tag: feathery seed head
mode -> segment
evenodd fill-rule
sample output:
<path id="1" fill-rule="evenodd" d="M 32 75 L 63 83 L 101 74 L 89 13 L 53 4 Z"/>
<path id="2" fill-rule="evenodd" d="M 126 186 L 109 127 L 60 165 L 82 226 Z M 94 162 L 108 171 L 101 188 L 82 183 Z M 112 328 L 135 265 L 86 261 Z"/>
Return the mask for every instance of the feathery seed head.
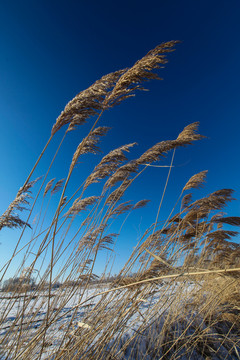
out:
<path id="1" fill-rule="evenodd" d="M 144 199 L 139 201 L 133 206 L 134 211 L 136 209 L 137 209 L 141 208 L 147 205 L 150 201 L 151 200 Z"/>
<path id="2" fill-rule="evenodd" d="M 185 143 L 185 145 L 187 144 L 191 144 L 193 140 L 194 141 L 199 140 L 205 137 L 197 133 L 199 125 L 199 122 L 194 122 L 185 127 L 182 132 L 178 135 L 177 140 L 177 141 Z"/>
<path id="3" fill-rule="evenodd" d="M 85 137 L 78 146 L 73 156 L 72 162 L 70 168 L 73 169 L 77 162 L 79 157 L 84 154 L 88 153 L 92 153 L 95 154 L 100 151 L 100 149 L 97 145 L 99 141 L 99 137 L 102 136 L 106 135 L 110 128 L 108 127 L 99 127 L 97 128 L 96 128 Z"/>
<path id="4" fill-rule="evenodd" d="M 20 188 L 15 198 L 8 207 L 6 211 L 0 216 L 0 230 L 4 227 L 14 228 L 26 226 L 31 227 L 28 223 L 20 219 L 18 215 L 14 214 L 12 214 L 13 212 L 18 211 L 28 210 L 24 205 L 29 205 L 29 203 L 28 199 L 32 197 L 30 195 L 31 191 L 30 190 L 34 185 L 37 181 L 41 179 L 41 176 L 33 181 L 29 182 L 24 186 Z"/>
<path id="5" fill-rule="evenodd" d="M 52 136 L 65 125 L 69 124 L 68 131 L 74 130 L 76 126 L 84 124 L 88 118 L 97 114 L 105 108 L 103 102 L 108 92 L 112 89 L 116 82 L 119 78 L 126 70 L 126 69 L 118 71 L 103 76 L 102 78 L 98 80 L 88 88 L 84 90 L 78 94 L 67 104 L 65 108 L 59 116 L 53 126 L 52 131 Z"/>
<path id="6" fill-rule="evenodd" d="M 117 169 L 109 179 L 106 184 L 107 187 L 111 187 L 115 185 L 117 182 L 126 180 L 131 173 L 133 172 L 133 173 L 137 172 L 138 166 L 138 165 L 137 161 L 133 160 L 131 161 Z"/>
<path id="7" fill-rule="evenodd" d="M 111 213 L 111 216 L 117 215 L 117 216 L 122 214 L 132 209 L 133 207 L 133 205 L 129 202 L 131 201 L 127 201 L 127 202 L 122 203 L 117 206 Z"/>
<path id="8" fill-rule="evenodd" d="M 233 190 L 231 189 L 223 189 L 216 191 L 208 196 L 194 202 L 188 207 L 190 208 L 200 212 L 201 211 L 206 212 L 206 213 L 212 210 L 220 210 L 225 206 L 227 202 L 234 200 L 233 196 L 232 198 Z"/>
<path id="9" fill-rule="evenodd" d="M 117 82 L 112 92 L 107 95 L 104 102 L 107 107 L 111 107 L 130 97 L 134 96 L 134 92 L 137 90 L 145 90 L 140 84 L 145 81 L 155 79 L 160 79 L 157 74 L 152 71 L 159 68 L 166 63 L 167 63 L 166 54 L 172 51 L 174 51 L 174 47 L 178 41 L 171 41 L 159 45 L 152 50 L 147 53 L 144 57 L 136 62 L 131 68 L 124 72 Z"/>
<path id="10" fill-rule="evenodd" d="M 124 153 L 124 151 L 129 152 L 130 147 L 134 146 L 137 143 L 131 143 L 133 144 L 124 145 L 118 148 L 111 151 L 106 155 L 104 156 L 100 162 L 95 168 L 91 174 L 88 177 L 85 183 L 84 189 L 86 189 L 90 184 L 99 182 L 101 180 L 111 175 L 118 168 L 119 164 L 127 159 Z"/>
<path id="11" fill-rule="evenodd" d="M 151 163 L 157 161 L 163 156 L 171 150 L 181 146 L 184 146 L 192 143 L 194 141 L 199 140 L 204 137 L 203 136 L 196 133 L 199 124 L 200 123 L 196 122 L 194 123 L 189 125 L 185 127 L 181 133 L 178 136 L 176 140 L 169 140 L 160 142 L 155 145 L 142 154 L 140 158 L 137 161 L 138 164 L 142 164 Z"/>
<path id="12" fill-rule="evenodd" d="M 106 134 L 110 128 L 108 127 L 99 127 L 97 128 L 96 128 L 89 134 L 84 138 L 78 146 L 73 156 L 72 162 L 71 164 L 71 168 L 73 168 L 76 164 L 80 155 L 88 153 L 93 153 L 95 154 L 100 151 L 100 149 L 97 145 L 99 141 L 99 137 L 102 136 L 106 135 Z"/>
<path id="13" fill-rule="evenodd" d="M 100 225 L 100 226 L 94 229 L 90 229 L 81 239 L 79 245 L 79 250 L 82 246 L 90 248 L 94 246 L 98 237 L 102 235 L 106 226 L 107 225 Z"/>
<path id="14" fill-rule="evenodd" d="M 197 174 L 193 175 L 188 181 L 185 186 L 184 185 L 183 191 L 188 190 L 193 188 L 197 188 L 201 186 L 202 186 L 203 182 L 206 180 L 206 176 L 208 171 L 202 171 Z"/>
<path id="15" fill-rule="evenodd" d="M 76 215 L 81 211 L 84 210 L 86 210 L 86 207 L 94 204 L 100 197 L 96 196 L 91 196 L 83 199 L 79 199 L 79 198 L 75 200 L 73 204 L 65 215 L 65 216 Z"/>
<path id="16" fill-rule="evenodd" d="M 61 188 L 65 179 L 60 179 L 62 180 L 57 181 L 55 185 L 51 191 L 51 195 L 52 195 L 58 192 Z"/>
<path id="17" fill-rule="evenodd" d="M 51 188 L 53 183 L 55 180 L 55 178 L 54 178 L 50 180 L 47 184 L 45 188 L 45 190 L 43 196 L 44 198 L 48 192 Z"/>
<path id="18" fill-rule="evenodd" d="M 212 222 L 213 220 L 213 222 L 222 224 L 223 223 L 234 226 L 240 226 L 240 217 L 232 217 L 234 216 L 228 217 L 220 217 L 220 216 L 214 219 L 211 219 Z"/>
<path id="19" fill-rule="evenodd" d="M 126 180 L 123 181 L 121 185 L 110 194 L 106 200 L 107 205 L 108 204 L 111 204 L 120 200 L 124 194 L 129 185 L 130 185 L 131 181 L 126 179 Z"/>
<path id="20" fill-rule="evenodd" d="M 182 204 L 182 208 L 184 209 L 185 207 L 189 205 L 189 204 L 192 200 L 192 196 L 189 192 L 189 194 L 187 194 L 184 196 L 183 196 L 181 204 Z"/>
<path id="21" fill-rule="evenodd" d="M 160 157 L 164 156 L 164 154 L 173 149 L 177 146 L 176 141 L 172 140 L 168 140 L 170 141 L 163 141 L 155 145 L 142 154 L 140 157 L 137 161 L 138 164 L 142 164 L 151 163 L 159 160 Z"/>

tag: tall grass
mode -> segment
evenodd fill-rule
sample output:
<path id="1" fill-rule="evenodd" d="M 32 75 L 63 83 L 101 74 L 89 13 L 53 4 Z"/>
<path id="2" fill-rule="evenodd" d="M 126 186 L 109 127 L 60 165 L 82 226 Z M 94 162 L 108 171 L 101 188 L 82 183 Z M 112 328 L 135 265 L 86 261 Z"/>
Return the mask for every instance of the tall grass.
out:
<path id="1" fill-rule="evenodd" d="M 142 173 L 168 153 L 173 155 L 165 187 L 167 187 L 175 152 L 180 147 L 189 146 L 203 138 L 198 132 L 198 123 L 189 124 L 172 140 L 160 141 L 134 160 L 128 161 L 126 155 L 136 143 L 123 145 L 105 155 L 79 188 L 70 196 L 66 197 L 66 190 L 77 163 L 83 154 L 98 153 L 100 140 L 107 135 L 109 128 L 99 124 L 106 111 L 143 89 L 143 82 L 159 78 L 155 70 L 167 63 L 166 55 L 173 50 L 177 42 L 172 40 L 156 47 L 131 67 L 104 76 L 69 102 L 54 124 L 48 141 L 25 182 L 8 208 L 0 218 L 0 228 L 21 228 L 21 233 L 10 258 L 1 266 L 1 280 L 5 279 L 18 258 L 18 267 L 15 272 L 15 279 L 8 282 L 1 294 L 1 337 L 0 353 L 3 359 L 211 359 L 239 359 L 239 298 L 240 249 L 238 244 L 231 240 L 238 233 L 230 228 L 240 226 L 240 218 L 223 216 L 222 210 L 233 198 L 233 191 L 229 189 L 218 190 L 198 200 L 192 201 L 192 190 L 203 185 L 208 171 L 202 171 L 192 176 L 183 188 L 175 205 L 167 219 L 160 219 L 159 212 L 164 199 L 165 189 L 155 219 L 139 240 L 119 274 L 111 277 L 111 260 L 103 265 L 103 273 L 99 279 L 94 272 L 96 263 L 100 251 L 111 252 L 119 235 L 111 230 L 112 224 L 120 218 L 123 226 L 130 212 L 150 204 L 144 199 L 134 204 L 123 198 L 126 191 Z M 65 180 L 48 179 L 49 172 L 69 131 L 73 131 L 88 121 L 92 121 L 91 131 L 80 142 L 74 153 Z M 56 133 L 62 128 L 66 129 L 49 167 L 41 179 L 31 180 L 42 157 Z M 23 240 L 23 235 L 28 235 L 31 221 L 36 206 L 39 206 L 39 214 L 27 242 Z M 99 193 L 88 196 L 90 186 L 94 183 L 99 183 Z M 49 208 L 58 194 L 58 202 L 51 217 Z M 19 213 L 29 208 L 27 219 L 22 220 Z M 38 187 L 37 193 L 30 202 L 31 189 Z M 79 225 L 79 213 L 84 219 Z M 15 316 L 10 319 L 13 309 Z M 32 277 L 37 279 L 33 285 Z"/>

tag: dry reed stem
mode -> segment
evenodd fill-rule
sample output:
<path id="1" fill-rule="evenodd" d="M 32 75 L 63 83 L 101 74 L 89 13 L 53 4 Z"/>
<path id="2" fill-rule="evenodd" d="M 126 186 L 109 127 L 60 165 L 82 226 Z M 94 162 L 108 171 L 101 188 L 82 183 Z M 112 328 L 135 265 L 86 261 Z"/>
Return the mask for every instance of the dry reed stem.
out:
<path id="1" fill-rule="evenodd" d="M 240 252 L 238 244 L 229 240 L 238 233 L 221 228 L 225 225 L 240 226 L 240 217 L 227 217 L 215 212 L 223 209 L 227 202 L 232 200 L 232 189 L 219 190 L 199 200 L 192 202 L 190 193 L 182 197 L 184 191 L 199 187 L 205 181 L 206 170 L 191 177 L 183 189 L 177 202 L 182 198 L 180 212 L 171 218 L 176 205 L 160 229 L 159 214 L 173 164 L 174 151 L 179 147 L 191 144 L 203 137 L 197 133 L 198 122 L 185 127 L 175 140 L 162 141 L 146 151 L 136 160 L 127 161 L 125 154 L 135 143 L 122 146 L 105 155 L 79 189 L 67 200 L 65 194 L 67 186 L 78 159 L 82 154 L 99 152 L 98 139 L 107 133 L 108 127 L 96 127 L 105 110 L 134 95 L 136 90 L 143 90 L 141 83 L 158 77 L 153 71 L 167 62 L 165 55 L 172 50 L 177 42 L 168 42 L 155 48 L 130 68 L 106 75 L 69 102 L 53 126 L 52 136 L 65 125 L 69 125 L 67 132 L 82 124 L 91 116 L 99 115 L 87 135 L 80 143 L 73 157 L 66 180 L 57 182 L 52 189 L 53 179 L 48 182 L 43 193 L 44 198 L 51 189 L 51 196 L 63 186 L 57 208 L 44 237 L 33 235 L 31 241 L 27 243 L 27 249 L 19 271 L 26 267 L 29 255 L 36 248 L 38 237 L 41 242 L 33 260 L 22 277 L 30 280 L 36 265 L 40 263 L 40 269 L 45 270 L 35 290 L 29 295 L 26 288 L 23 293 L 23 306 L 19 308 L 16 318 L 5 334 L 4 340 L 12 343 L 7 350 L 8 358 L 14 353 L 14 359 L 42 357 L 46 345 L 56 336 L 48 331 L 68 314 L 69 319 L 57 350 L 52 356 L 56 359 L 103 359 L 122 358 L 124 351 L 129 351 L 131 358 L 144 358 L 149 352 L 158 358 L 181 356 L 182 353 L 192 355 L 194 350 L 211 346 L 206 337 L 213 327 L 219 325 L 214 309 L 224 310 L 225 318 L 232 324 L 216 350 L 231 341 L 232 331 L 239 319 L 227 310 L 238 303 L 238 289 L 232 304 L 227 289 L 232 289 L 239 275 Z M 127 214 L 120 230 L 131 212 L 146 205 L 149 200 L 140 200 L 134 205 L 128 201 L 119 202 L 128 188 L 153 162 L 158 161 L 172 149 L 173 155 L 158 212 L 154 224 L 147 229 L 116 279 L 112 283 L 112 288 L 96 292 L 84 299 L 87 290 L 91 288 L 97 256 L 100 250 L 113 250 L 113 243 L 118 234 L 109 230 L 113 223 L 120 215 Z M 24 328 L 33 324 L 42 306 L 37 304 L 38 295 L 45 290 L 48 278 L 47 310 L 40 327 L 29 338 Z M 83 196 L 87 186 L 105 179 L 100 195 Z M 70 231 L 77 214 L 94 205 L 73 235 Z M 1 318 L 3 324 L 20 295 L 16 288 Z M 135 315 L 142 320 L 134 334 L 122 342 Z M 78 320 L 78 310 L 97 297 L 97 302 Z M 82 287 L 77 304 L 65 311 L 66 304 L 77 294 L 80 283 Z M 56 298 L 52 297 L 54 282 L 65 277 L 65 285 L 56 290 Z M 198 290 L 191 291 L 191 296 L 186 294 L 186 283 L 190 279 Z M 142 354 L 139 345 L 139 338 L 145 341 L 147 337 L 149 342 Z M 47 268 L 44 261 L 50 250 L 50 263 Z M 220 300 L 214 293 L 214 285 L 222 296 Z M 186 326 L 182 332 L 178 327 L 181 320 Z M 149 307 L 142 313 L 141 302 L 147 306 L 149 301 Z M 159 299 L 151 306 L 155 291 Z M 76 194 L 82 186 L 82 194 L 76 200 Z M 179 259 L 185 260 L 183 266 L 177 267 Z M 237 342 L 233 341 L 231 347 L 237 350 Z M 24 317 L 31 313 L 32 317 L 26 322 Z M 16 249 L 7 268 L 17 253 Z M 65 216 L 59 217 L 65 208 Z M 220 284 L 220 276 L 226 279 Z M 25 188 L 30 185 L 28 177 Z M 162 287 L 159 292 L 159 285 L 163 280 Z M 73 329 L 77 319 L 79 325 Z M 21 206 L 19 201 L 13 207 Z M 119 187 L 112 188 L 120 181 Z M 154 328 L 157 322 L 160 329 Z M 198 308 L 198 315 L 193 315 Z M 62 266 L 56 269 L 60 262 Z"/>

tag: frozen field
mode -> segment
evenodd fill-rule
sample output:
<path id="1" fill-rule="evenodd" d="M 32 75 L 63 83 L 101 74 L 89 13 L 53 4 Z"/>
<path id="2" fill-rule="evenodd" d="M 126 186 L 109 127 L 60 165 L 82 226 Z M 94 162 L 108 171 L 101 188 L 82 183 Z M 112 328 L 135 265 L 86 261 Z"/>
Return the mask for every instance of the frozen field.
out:
<path id="1" fill-rule="evenodd" d="M 0 316 L 4 319 L 0 326 L 0 344 L 7 340 L 8 348 L 11 344 L 10 338 L 14 342 L 16 338 L 15 329 L 18 328 L 18 334 L 21 326 L 21 337 L 25 338 L 27 344 L 38 333 L 40 328 L 43 328 L 46 321 L 46 317 L 48 304 L 48 296 L 47 292 L 42 292 L 37 296 L 29 292 L 25 299 L 23 295 L 17 298 L 11 298 L 12 293 L 1 293 L 0 297 L 1 301 Z M 52 309 L 51 316 L 52 323 L 47 332 L 46 341 L 43 354 L 41 359 L 47 359 L 61 343 L 61 341 L 68 327 L 73 314 L 74 318 L 70 327 L 69 334 L 73 331 L 89 309 L 94 306 L 99 299 L 98 295 L 94 299 L 87 301 L 97 292 L 104 290 L 104 288 L 93 288 L 87 290 L 83 293 L 81 289 L 72 294 L 70 289 L 65 290 L 59 295 L 59 289 L 52 291 L 51 306 Z M 22 318 L 23 308 L 27 301 L 27 307 Z M 84 305 L 77 306 L 80 302 Z M 1 359 L 5 358 L 3 353 Z"/>
<path id="2" fill-rule="evenodd" d="M 91 318 L 91 310 L 98 312 L 95 306 L 104 302 L 106 305 L 105 311 L 107 316 L 114 311 L 114 302 L 118 302 L 116 295 L 110 300 L 111 293 L 107 296 L 97 294 L 108 289 L 108 286 L 94 287 L 92 286 L 83 293 L 83 289 L 80 289 L 74 293 L 69 289 L 61 290 L 57 289 L 52 292 L 51 305 L 51 324 L 46 333 L 45 344 L 42 359 L 49 359 L 52 354 L 62 345 L 62 340 L 66 341 L 74 335 L 75 330 L 81 328 L 82 332 L 87 332 L 91 331 L 92 326 L 86 322 L 86 318 Z M 31 340 L 43 330 L 46 323 L 46 318 L 48 303 L 48 297 L 47 292 L 42 292 L 38 297 L 33 293 L 29 292 L 25 298 L 22 294 L 18 298 L 9 293 L 0 293 L 1 302 L 0 315 L 3 320 L 0 327 L 0 341 L 4 350 L 1 359 L 7 358 L 6 349 L 15 347 L 16 341 L 19 335 L 21 338 L 22 349 L 26 344 L 31 344 Z M 158 291 L 150 297 L 140 298 L 135 312 L 129 317 L 125 329 L 124 338 L 130 337 L 135 330 L 140 326 L 145 317 L 145 313 L 149 313 L 150 309 L 154 307 L 159 301 L 159 295 Z M 168 296 L 173 296 L 175 291 L 172 287 L 168 289 Z M 119 291 L 118 292 L 120 298 L 124 296 L 125 290 Z M 37 353 L 40 352 L 41 346 L 39 342 L 39 348 L 36 352 L 34 359 L 37 358 Z M 131 303 L 126 309 L 126 314 L 131 308 Z M 24 305 L 26 309 L 22 317 Z M 69 334 L 65 337 L 66 331 Z M 10 359 L 15 358 L 10 355 Z"/>
<path id="3" fill-rule="evenodd" d="M 184 309 L 198 293 L 198 285 L 189 283 L 155 285 L 154 290 L 139 293 L 139 291 L 122 289 L 105 294 L 97 295 L 106 291 L 110 288 L 106 286 L 92 286 L 83 293 L 83 289 L 55 289 L 52 293 L 49 316 L 47 321 L 48 297 L 47 292 L 43 292 L 38 296 L 29 292 L 25 298 L 21 294 L 18 298 L 9 293 L 0 292 L 1 304 L 0 313 L 2 320 L 0 328 L 0 360 L 11 359 L 33 360 L 38 359 L 41 353 L 41 359 L 71 359 L 65 351 L 65 345 L 71 343 L 85 341 L 85 349 L 90 348 L 105 339 L 104 352 L 114 348 L 117 355 L 115 359 L 119 360 L 142 359 L 148 360 L 161 358 L 148 350 L 156 345 L 156 341 L 162 342 L 164 322 L 169 316 L 169 309 L 174 320 L 169 328 L 180 337 L 184 334 L 184 340 L 180 344 L 175 357 L 170 356 L 165 359 L 207 359 L 206 354 L 202 356 L 194 349 L 186 355 L 182 344 L 191 336 L 195 339 L 196 328 L 199 336 L 199 323 L 197 326 L 193 312 L 188 318 L 178 309 Z M 218 349 L 216 354 L 208 359 L 238 359 L 217 338 L 213 328 L 201 322 L 202 334 L 207 334 L 208 338 L 216 338 L 214 348 Z M 82 356 L 75 359 L 94 359 L 93 356 Z M 165 352 L 172 348 L 169 343 L 168 347 L 163 347 Z M 111 359 L 104 355 L 98 359 Z M 123 344 L 128 344 L 122 352 L 121 349 Z M 235 336 L 235 344 L 239 341 Z M 16 352 L 16 346 L 19 342 L 19 346 Z M 46 323 L 48 324 L 46 333 Z"/>

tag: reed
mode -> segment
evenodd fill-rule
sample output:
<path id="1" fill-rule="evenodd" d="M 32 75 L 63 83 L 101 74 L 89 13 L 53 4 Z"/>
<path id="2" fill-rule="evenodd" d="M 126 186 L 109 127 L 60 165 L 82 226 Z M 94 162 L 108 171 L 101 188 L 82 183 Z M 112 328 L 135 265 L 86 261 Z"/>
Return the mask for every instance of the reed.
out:
<path id="1" fill-rule="evenodd" d="M 66 193 L 69 182 L 82 155 L 99 153 L 100 148 L 99 141 L 107 135 L 109 128 L 100 124 L 106 111 L 130 97 L 134 96 L 137 90 L 144 90 L 143 82 L 159 78 L 157 70 L 167 63 L 167 55 L 175 49 L 177 41 L 171 41 L 157 46 L 131 67 L 104 76 L 69 102 L 54 124 L 48 141 L 25 182 L 8 208 L 0 218 L 0 228 L 21 228 L 22 232 L 11 256 L 1 268 L 1 280 L 6 279 L 9 270 L 15 266 L 15 276 L 5 281 L 1 292 L 0 335 L 0 355 L 2 359 L 55 359 L 105 359 L 239 359 L 240 294 L 239 290 L 240 252 L 238 243 L 231 239 L 238 234 L 235 228 L 240 225 L 240 218 L 225 216 L 222 211 L 233 198 L 233 189 L 218 190 L 198 200 L 193 200 L 192 191 L 203 186 L 207 175 L 206 170 L 193 175 L 179 193 L 179 198 L 167 219 L 160 219 L 160 210 L 171 173 L 175 153 L 179 147 L 189 146 L 205 137 L 198 133 L 199 122 L 186 125 L 180 134 L 173 134 L 175 138 L 158 142 L 134 160 L 128 160 L 126 154 L 130 152 L 135 143 L 123 145 L 106 153 L 80 186 L 67 198 Z M 112 272 L 114 248 L 120 234 L 112 230 L 115 223 L 121 219 L 121 229 L 132 212 L 149 205 L 149 200 L 141 199 L 134 204 L 125 198 L 127 190 L 141 174 L 160 161 L 166 155 L 172 156 L 164 191 L 156 216 L 152 224 L 136 242 L 132 253 L 119 273 L 113 276 Z M 73 155 L 65 179 L 47 178 L 67 134 L 87 122 L 92 122 L 90 131 L 79 143 Z M 43 178 L 30 181 L 33 174 L 54 135 L 61 129 L 67 128 Z M 101 251 L 109 254 L 100 276 L 95 274 L 95 265 Z M 35 224 L 31 224 L 33 209 L 39 205 L 39 215 Z M 91 185 L 98 183 L 99 192 L 89 195 Z M 29 208 L 30 212 L 26 220 L 21 219 L 19 213 Z M 37 180 L 40 185 L 36 195 L 30 201 L 30 190 L 37 188 Z M 32 226 L 32 235 L 26 230 Z M 55 205 L 54 214 L 49 211 Z"/>

